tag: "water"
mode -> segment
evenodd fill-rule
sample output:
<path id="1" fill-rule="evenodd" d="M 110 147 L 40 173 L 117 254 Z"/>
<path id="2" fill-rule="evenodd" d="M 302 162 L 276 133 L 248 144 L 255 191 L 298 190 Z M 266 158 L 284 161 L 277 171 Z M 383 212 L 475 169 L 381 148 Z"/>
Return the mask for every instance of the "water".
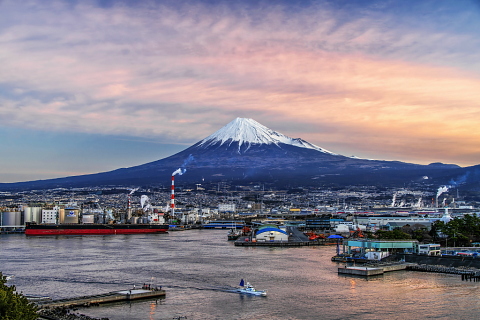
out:
<path id="1" fill-rule="evenodd" d="M 388 273 L 382 276 L 368 279 L 337 275 L 337 264 L 329 260 L 335 253 L 335 247 L 265 248 L 236 247 L 226 239 L 227 230 L 194 230 L 155 235 L 26 237 L 22 235 L 0 235 L 0 272 L 15 276 L 10 283 L 25 294 L 49 296 L 53 298 L 64 298 L 127 289 L 147 283 L 163 286 L 167 293 L 166 298 L 155 301 L 111 304 L 97 307 L 79 309 L 78 312 L 95 317 L 108 317 L 112 319 L 171 319 L 185 317 L 189 319 L 417 319 L 474 319 L 480 314 L 480 301 L 477 296 L 480 283 L 462 282 L 460 276 L 403 271 Z M 247 296 L 229 292 L 242 278 L 248 280 L 258 289 L 268 289 L 268 297 Z"/>

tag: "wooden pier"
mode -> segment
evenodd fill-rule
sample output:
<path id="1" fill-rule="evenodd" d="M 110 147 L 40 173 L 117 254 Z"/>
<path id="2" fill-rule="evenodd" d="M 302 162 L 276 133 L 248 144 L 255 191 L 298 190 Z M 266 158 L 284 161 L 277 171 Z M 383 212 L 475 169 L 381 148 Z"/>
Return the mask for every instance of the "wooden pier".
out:
<path id="1" fill-rule="evenodd" d="M 40 308 L 69 307 L 98 305 L 100 304 L 116 302 L 130 301 L 142 299 L 151 299 L 163 297 L 166 295 L 166 291 L 159 289 L 154 290 L 144 289 L 131 289 L 129 290 L 118 291 L 95 295 L 72 298 L 44 301 L 40 301 L 36 303 Z"/>

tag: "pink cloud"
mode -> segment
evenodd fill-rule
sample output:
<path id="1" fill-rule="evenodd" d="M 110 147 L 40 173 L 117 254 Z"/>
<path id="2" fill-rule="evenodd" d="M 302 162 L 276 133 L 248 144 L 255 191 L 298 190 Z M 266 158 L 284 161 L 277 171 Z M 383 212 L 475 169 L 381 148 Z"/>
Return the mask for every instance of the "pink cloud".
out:
<path id="1" fill-rule="evenodd" d="M 436 54 L 440 59 L 425 64 L 430 51 L 440 44 L 476 41 L 464 34 L 460 41 L 452 34 L 435 34 L 435 42 L 426 39 L 427 30 L 383 29 L 383 24 L 365 17 L 342 23 L 329 10 L 303 11 L 289 17 L 280 7 L 269 8 L 268 12 L 248 13 L 246 18 L 230 10 L 199 5 L 177 7 L 159 6 L 151 10 L 118 6 L 106 10 L 82 3 L 71 9 L 59 2 L 54 8 L 35 1 L 36 10 L 6 1 L 0 5 L 20 21 L 0 31 L 2 73 L 0 81 L 16 88 L 15 98 L 0 97 L 0 116 L 12 125 L 107 134 L 128 133 L 135 136 L 158 137 L 179 142 L 196 141 L 212 133 L 212 129 L 238 115 L 250 117 L 286 134 L 301 137 L 336 152 L 336 145 L 348 150 L 383 150 L 392 158 L 402 156 L 413 159 L 443 158 L 452 159 L 479 154 L 480 134 L 476 129 L 480 99 L 480 76 L 474 67 L 470 72 L 456 67 L 462 62 L 451 63 L 447 55 Z M 289 123 L 329 127 L 331 131 L 303 132 L 288 126 L 276 128 L 274 123 Z M 396 54 L 382 54 L 386 43 L 398 50 Z"/>

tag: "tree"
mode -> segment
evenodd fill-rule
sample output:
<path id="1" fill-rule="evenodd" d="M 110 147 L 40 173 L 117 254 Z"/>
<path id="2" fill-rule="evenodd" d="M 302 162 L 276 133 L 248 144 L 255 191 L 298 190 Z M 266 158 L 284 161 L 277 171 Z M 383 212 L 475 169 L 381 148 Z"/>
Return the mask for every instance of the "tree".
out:
<path id="1" fill-rule="evenodd" d="M 412 239 L 416 239 L 420 242 L 427 242 L 431 241 L 432 237 L 429 233 L 428 228 L 420 224 L 415 224 L 411 226 L 407 224 L 401 228 L 401 231 L 410 235 Z"/>
<path id="2" fill-rule="evenodd" d="M 411 239 L 410 235 L 404 232 L 403 232 L 399 229 L 395 229 L 391 231 L 379 230 L 375 233 L 375 236 L 380 240 L 406 240 Z"/>
<path id="3" fill-rule="evenodd" d="M 446 237 L 448 241 L 448 245 L 461 246 L 469 246 L 471 242 L 480 242 L 480 218 L 475 214 L 471 215 L 465 215 L 461 218 L 457 217 L 453 219 L 446 223 L 439 221 L 435 222 L 432 226 L 431 234 L 435 237 L 440 233 Z"/>
<path id="4" fill-rule="evenodd" d="M 36 305 L 33 303 L 28 301 L 28 299 L 20 293 L 16 292 L 16 286 L 7 286 L 6 283 L 7 281 L 5 276 L 0 272 L 0 319 L 5 320 L 33 320 L 38 318 Z"/>

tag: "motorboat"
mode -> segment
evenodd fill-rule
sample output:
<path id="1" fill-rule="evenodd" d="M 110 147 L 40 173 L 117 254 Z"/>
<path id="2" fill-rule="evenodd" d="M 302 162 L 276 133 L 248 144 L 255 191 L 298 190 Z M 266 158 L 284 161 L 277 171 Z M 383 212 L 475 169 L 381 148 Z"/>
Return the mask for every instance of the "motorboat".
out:
<path id="1" fill-rule="evenodd" d="M 242 231 L 240 230 L 234 229 L 230 229 L 227 235 L 229 241 L 230 240 L 236 240 L 242 235 Z"/>
<path id="2" fill-rule="evenodd" d="M 239 285 L 239 287 L 236 291 L 236 292 L 241 293 L 259 296 L 267 296 L 267 291 L 265 290 L 256 290 L 249 282 L 245 282 L 242 278 Z"/>

